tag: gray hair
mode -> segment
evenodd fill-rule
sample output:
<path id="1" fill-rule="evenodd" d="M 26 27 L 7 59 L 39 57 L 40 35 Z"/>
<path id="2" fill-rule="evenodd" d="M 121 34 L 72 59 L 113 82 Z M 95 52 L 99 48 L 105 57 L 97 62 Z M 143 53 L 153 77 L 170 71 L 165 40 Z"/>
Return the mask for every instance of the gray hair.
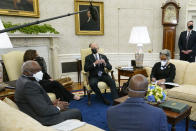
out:
<path id="1" fill-rule="evenodd" d="M 160 52 L 160 56 L 163 55 L 165 55 L 169 61 L 170 57 L 171 59 L 171 54 L 169 50 L 168 49 L 164 49 Z"/>
<path id="2" fill-rule="evenodd" d="M 191 20 L 187 22 L 187 26 L 191 21 L 193 24 L 193 20 Z"/>
<path id="3" fill-rule="evenodd" d="M 22 74 L 24 74 L 26 72 L 32 72 L 34 67 L 33 63 L 39 64 L 35 61 L 31 60 L 28 61 L 24 62 L 21 69 Z"/>

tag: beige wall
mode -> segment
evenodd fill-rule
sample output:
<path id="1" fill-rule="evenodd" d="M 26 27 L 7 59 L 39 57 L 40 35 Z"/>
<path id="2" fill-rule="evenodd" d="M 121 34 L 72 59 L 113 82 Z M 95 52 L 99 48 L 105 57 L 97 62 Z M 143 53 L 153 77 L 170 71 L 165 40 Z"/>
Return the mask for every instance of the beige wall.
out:
<path id="1" fill-rule="evenodd" d="M 163 27 L 161 23 L 162 13 L 161 7 L 164 0 L 97 0 L 100 1 L 104 1 L 104 6 L 105 34 L 102 36 L 79 36 L 75 35 L 75 17 L 73 16 L 63 18 L 49 22 L 47 22 L 57 29 L 60 32 L 61 36 L 59 39 L 59 48 L 58 52 L 59 58 L 59 62 L 68 61 L 73 61 L 77 57 L 79 57 L 81 48 L 86 48 L 90 42 L 94 42 L 99 43 L 100 47 L 104 48 L 106 53 L 108 54 L 112 61 L 111 63 L 115 65 L 119 65 L 119 60 L 123 63 L 127 57 L 128 60 L 132 58 L 132 55 L 135 51 L 135 46 L 128 44 L 129 35 L 132 27 L 138 25 L 146 25 L 148 28 L 151 40 L 151 44 L 144 46 L 144 51 L 147 53 L 145 57 L 148 62 L 152 64 L 152 60 L 156 61 L 158 57 L 158 52 L 162 49 L 162 45 Z M 40 19 L 43 19 L 60 15 L 75 11 L 74 10 L 74 0 L 39 0 L 40 10 Z M 177 25 L 176 46 L 176 54 L 178 54 L 178 49 L 177 44 L 179 35 L 181 31 L 185 29 L 185 25 L 187 17 L 187 11 L 186 7 L 189 0 L 178 0 L 181 6 L 179 24 Z M 19 17 L 7 16 L 1 16 L 2 20 L 6 21 L 10 21 L 13 23 L 21 23 L 34 21 L 39 19 L 36 18 Z M 152 51 L 152 53 L 148 53 L 148 51 Z M 156 59 L 152 59 L 153 56 Z"/>
<path id="2" fill-rule="evenodd" d="M 75 17 L 73 16 L 52 21 L 47 23 L 51 24 L 63 35 L 60 39 L 60 44 L 59 54 L 66 54 L 79 53 L 80 48 L 84 48 L 88 46 L 88 43 L 92 42 L 96 42 L 100 44 L 100 46 L 105 48 L 107 52 L 118 53 L 127 53 L 134 52 L 135 46 L 128 44 L 128 39 L 130 32 L 132 26 L 139 25 L 147 25 L 149 30 L 150 37 L 152 42 L 150 45 L 145 46 L 145 51 L 153 50 L 153 52 L 159 52 L 162 46 L 162 34 L 161 15 L 161 11 L 162 1 L 158 0 L 104 0 L 105 25 L 105 36 L 79 36 L 75 35 Z M 54 0 L 39 0 L 40 8 L 40 19 L 43 19 L 68 13 L 74 11 L 74 0 L 58 0 L 54 2 Z M 184 25 L 186 18 L 186 6 L 187 0 L 179 0 L 180 6 L 181 6 L 180 13 L 180 21 L 177 27 L 177 38 L 178 38 L 180 31 L 184 29 Z M 10 21 L 14 23 L 20 23 L 33 21 L 39 19 L 35 18 L 16 17 L 10 16 L 2 16 L 3 21 Z"/>

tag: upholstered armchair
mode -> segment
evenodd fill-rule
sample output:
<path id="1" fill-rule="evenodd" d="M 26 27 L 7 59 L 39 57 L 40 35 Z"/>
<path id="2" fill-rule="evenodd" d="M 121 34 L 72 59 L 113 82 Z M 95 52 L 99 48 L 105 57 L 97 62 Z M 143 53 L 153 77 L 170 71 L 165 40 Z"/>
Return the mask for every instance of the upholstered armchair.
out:
<path id="1" fill-rule="evenodd" d="M 4 63 L 7 73 L 9 80 L 9 81 L 13 81 L 18 79 L 20 77 L 21 73 L 21 68 L 23 63 L 23 59 L 24 53 L 23 51 L 12 51 L 10 52 L 6 53 L 8 54 L 3 54 L 2 57 L 2 59 Z M 51 100 L 52 101 L 54 101 L 56 99 L 56 95 L 53 93 L 47 93 Z"/>
<path id="2" fill-rule="evenodd" d="M 86 48 L 88 49 L 81 49 L 81 57 L 82 63 L 81 61 L 82 65 L 82 69 L 83 79 L 83 85 L 84 93 L 86 96 L 86 92 L 88 96 L 88 103 L 90 106 L 91 102 L 90 97 L 92 92 L 93 92 L 89 84 L 88 79 L 89 73 L 84 71 L 85 57 L 92 53 L 90 48 Z M 98 82 L 98 87 L 102 93 L 105 92 L 106 94 L 106 90 L 109 89 L 108 85 L 104 82 Z M 111 71 L 106 70 L 106 72 L 111 73 L 112 79 L 114 79 L 116 83 L 116 87 L 118 87 L 118 82 L 115 80 L 112 69 Z M 99 53 L 102 53 L 102 55 L 104 51 L 103 50 L 103 49 L 99 49 Z"/>
<path id="3" fill-rule="evenodd" d="M 24 52 L 20 51 L 12 51 L 10 52 L 2 55 L 2 59 L 4 63 L 7 73 L 9 80 L 10 81 L 17 80 L 21 74 L 21 69 L 23 62 L 23 60 Z"/>

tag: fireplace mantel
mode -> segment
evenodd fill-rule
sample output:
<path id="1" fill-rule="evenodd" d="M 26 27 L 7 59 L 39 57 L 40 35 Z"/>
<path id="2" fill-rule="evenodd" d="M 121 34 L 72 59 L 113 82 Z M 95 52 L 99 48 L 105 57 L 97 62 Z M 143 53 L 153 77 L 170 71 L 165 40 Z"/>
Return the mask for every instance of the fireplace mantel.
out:
<path id="1" fill-rule="evenodd" d="M 8 36 L 11 38 L 58 38 L 62 36 L 58 34 L 13 34 L 9 33 Z"/>

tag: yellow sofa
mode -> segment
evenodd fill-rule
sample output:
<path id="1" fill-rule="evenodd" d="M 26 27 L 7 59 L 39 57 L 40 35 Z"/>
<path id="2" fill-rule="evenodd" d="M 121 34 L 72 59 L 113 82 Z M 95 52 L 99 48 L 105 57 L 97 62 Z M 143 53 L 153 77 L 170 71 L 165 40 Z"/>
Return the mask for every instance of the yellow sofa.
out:
<path id="1" fill-rule="evenodd" d="M 58 131 L 50 127 L 47 127 L 42 125 L 37 121 L 24 113 L 20 111 L 19 111 L 17 106 L 14 102 L 7 98 L 3 101 L 0 100 L 0 131 Z M 86 123 L 85 125 L 81 127 L 74 130 L 75 131 L 103 131 L 103 130 L 92 125 Z"/>
<path id="2" fill-rule="evenodd" d="M 190 114 L 190 119 L 196 121 L 196 63 L 191 63 L 184 61 L 174 59 L 170 59 L 170 62 L 174 64 L 176 68 L 176 75 L 174 81 L 174 82 L 179 84 L 180 85 L 179 87 L 175 87 L 167 90 L 168 99 L 184 103 L 189 105 L 192 106 L 191 115 Z M 151 68 L 147 67 L 145 67 L 145 68 L 147 72 L 148 76 L 150 76 L 151 70 Z"/>

